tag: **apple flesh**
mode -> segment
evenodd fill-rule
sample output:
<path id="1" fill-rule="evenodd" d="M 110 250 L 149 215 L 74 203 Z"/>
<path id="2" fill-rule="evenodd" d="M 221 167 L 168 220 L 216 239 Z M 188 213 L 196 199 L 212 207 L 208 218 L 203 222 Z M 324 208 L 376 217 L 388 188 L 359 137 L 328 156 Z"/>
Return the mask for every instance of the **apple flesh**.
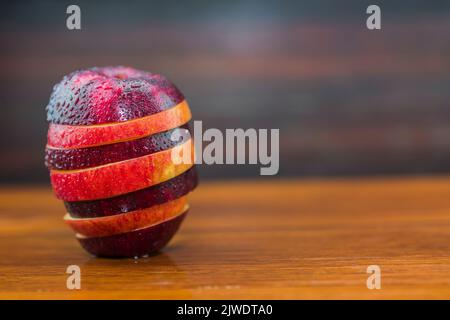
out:
<path id="1" fill-rule="evenodd" d="M 48 169 L 63 170 L 70 170 L 83 169 L 122 161 L 154 153 L 171 148 L 183 142 L 182 138 L 190 136 L 189 128 L 188 124 L 184 126 L 138 139 L 122 142 L 87 148 L 69 149 L 58 149 L 47 147 L 45 151 L 45 163 Z M 178 130 L 181 138 L 177 140 L 173 139 L 174 133 Z"/>
<path id="2" fill-rule="evenodd" d="M 111 198 L 88 201 L 68 202 L 64 202 L 66 208 L 71 217 L 76 218 L 91 218 L 109 216 L 143 209 L 170 201 L 186 195 L 196 187 L 198 183 L 198 177 L 195 166 L 180 175 L 169 180 L 153 186 L 133 192 Z"/>
<path id="3" fill-rule="evenodd" d="M 47 136 L 47 146 L 53 148 L 83 148 L 115 143 L 140 138 L 175 128 L 187 123 L 191 118 L 191 113 L 186 100 L 167 110 L 141 118 L 128 121 L 101 125 L 82 126 L 66 125 L 50 123 Z"/>
<path id="4" fill-rule="evenodd" d="M 133 258 L 147 256 L 155 253 L 167 244 L 175 234 L 179 228 L 188 211 L 186 211 L 181 214 L 171 219 L 159 224 L 125 233 L 102 237 L 84 237 L 77 234 L 77 238 L 83 248 L 91 254 L 99 257 L 118 258 Z"/>
<path id="5" fill-rule="evenodd" d="M 119 122 L 140 118 L 163 111 L 176 105 L 184 100 L 182 93 L 169 81 L 164 76 L 126 67 L 119 66 L 115 67 L 92 68 L 76 71 L 64 77 L 54 88 L 47 106 L 47 120 L 52 123 L 81 126 Z"/>
<path id="6" fill-rule="evenodd" d="M 64 218 L 65 222 L 77 233 L 83 236 L 90 237 L 97 237 L 106 236 L 123 233 L 157 224 L 176 216 L 187 210 L 187 198 L 186 196 L 158 205 L 153 206 L 146 209 L 138 210 L 122 214 L 112 216 L 95 218 L 71 218 L 68 213 Z"/>
<path id="7" fill-rule="evenodd" d="M 141 157 L 103 166 L 80 170 L 68 171 L 63 171 L 51 170 L 50 175 L 52 185 L 55 193 L 58 198 L 66 201 L 81 201 L 108 198 L 142 189 L 168 180 L 186 171 L 193 166 L 194 160 L 194 145 L 191 138 L 184 143 L 173 148 Z M 179 154 L 181 158 L 185 149 L 190 149 L 190 161 L 181 161 L 181 163 L 173 163 L 172 158 L 172 153 Z"/>

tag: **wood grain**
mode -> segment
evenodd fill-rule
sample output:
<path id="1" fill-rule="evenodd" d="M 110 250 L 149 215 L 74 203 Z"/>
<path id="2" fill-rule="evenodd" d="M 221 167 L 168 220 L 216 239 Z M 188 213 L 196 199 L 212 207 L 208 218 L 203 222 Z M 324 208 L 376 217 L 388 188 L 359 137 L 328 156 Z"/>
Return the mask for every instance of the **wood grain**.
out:
<path id="1" fill-rule="evenodd" d="M 268 180 L 203 183 L 190 198 L 192 208 L 190 215 L 173 241 L 158 255 L 142 260 L 110 260 L 91 257 L 80 248 L 69 229 L 62 221 L 64 209 L 47 188 L 3 187 L 0 193 L 0 298 L 63 299 L 97 299 L 101 298 L 124 299 L 136 298 L 155 299 L 278 298 L 282 299 L 343 298 L 379 299 L 384 298 L 450 298 L 450 177 L 438 178 L 424 178 L 325 180 Z M 72 264 L 80 265 L 82 274 L 81 290 L 66 290 L 66 267 Z M 382 277 L 381 290 L 369 290 L 366 286 L 366 267 L 373 264 L 381 266 Z"/>

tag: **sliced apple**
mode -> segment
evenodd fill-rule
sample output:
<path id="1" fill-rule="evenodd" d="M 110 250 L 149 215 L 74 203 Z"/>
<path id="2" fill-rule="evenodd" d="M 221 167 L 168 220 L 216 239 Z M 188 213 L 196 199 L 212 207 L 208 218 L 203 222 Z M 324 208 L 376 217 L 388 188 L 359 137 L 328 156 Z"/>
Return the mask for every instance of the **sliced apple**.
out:
<path id="1" fill-rule="evenodd" d="M 187 197 L 185 196 L 163 204 L 153 206 L 149 208 L 107 217 L 91 218 L 73 218 L 68 214 L 65 215 L 64 220 L 75 232 L 83 236 L 90 237 L 97 237 L 106 236 L 128 232 L 133 230 L 150 226 L 167 220 L 187 210 Z"/>
<path id="2" fill-rule="evenodd" d="M 133 192 L 111 198 L 88 201 L 64 202 L 66 208 L 71 217 L 76 218 L 90 218 L 110 216 L 147 208 L 156 205 L 165 203 L 186 195 L 196 187 L 198 183 L 198 177 L 195 166 L 185 172 L 169 180 L 153 186 Z"/>
<path id="3" fill-rule="evenodd" d="M 175 234 L 189 211 L 186 211 L 171 219 L 161 223 L 144 228 L 125 233 L 102 237 L 85 237 L 77 234 L 77 238 L 84 249 L 93 255 L 101 257 L 120 258 L 133 258 L 146 256 L 157 252 L 168 243 Z"/>
<path id="4" fill-rule="evenodd" d="M 180 126 L 188 122 L 191 118 L 191 113 L 186 100 L 169 109 L 144 117 L 124 122 L 119 122 L 108 124 L 104 124 L 84 126 L 79 126 L 50 123 L 47 138 L 47 146 L 51 148 L 82 148 L 102 145 L 131 140 L 151 135 L 160 132 L 166 131 Z"/>
<path id="5" fill-rule="evenodd" d="M 191 138 L 189 140 L 173 148 L 137 158 L 124 161 L 87 169 L 66 171 L 50 170 L 50 176 L 53 189 L 57 197 L 66 201 L 81 201 L 108 198 L 146 188 L 168 180 L 183 173 L 193 166 L 194 160 L 194 145 Z M 173 162 L 173 154 L 183 157 L 186 150 L 189 150 L 189 159 L 176 163 Z"/>

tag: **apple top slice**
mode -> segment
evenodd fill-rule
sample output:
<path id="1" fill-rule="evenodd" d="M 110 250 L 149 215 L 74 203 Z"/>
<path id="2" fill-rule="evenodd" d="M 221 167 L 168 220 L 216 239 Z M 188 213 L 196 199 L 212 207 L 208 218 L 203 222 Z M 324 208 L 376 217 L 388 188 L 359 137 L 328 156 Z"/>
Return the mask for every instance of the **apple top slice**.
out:
<path id="1" fill-rule="evenodd" d="M 47 108 L 47 119 L 50 123 L 73 125 L 92 125 L 127 121 L 157 113 L 179 104 L 184 98 L 183 94 L 168 80 L 164 76 L 134 69 L 129 67 L 113 67 L 93 68 L 76 71 L 67 75 L 54 87 Z"/>

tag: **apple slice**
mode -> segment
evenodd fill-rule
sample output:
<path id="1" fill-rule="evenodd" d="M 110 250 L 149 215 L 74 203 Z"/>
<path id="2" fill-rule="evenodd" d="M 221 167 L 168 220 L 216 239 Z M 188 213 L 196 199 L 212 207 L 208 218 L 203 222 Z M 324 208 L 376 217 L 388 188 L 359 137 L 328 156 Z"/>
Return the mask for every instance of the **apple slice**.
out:
<path id="1" fill-rule="evenodd" d="M 84 237 L 77 234 L 77 238 L 84 249 L 93 255 L 101 257 L 120 258 L 130 258 L 143 257 L 157 252 L 168 243 L 175 234 L 179 228 L 188 211 L 186 211 L 171 219 L 161 223 L 144 228 L 125 233 L 102 237 Z"/>
<path id="2" fill-rule="evenodd" d="M 137 158 L 97 167 L 79 170 L 67 171 L 51 170 L 50 175 L 52 186 L 57 197 L 66 201 L 81 201 L 108 198 L 142 189 L 168 180 L 186 171 L 193 166 L 194 160 L 194 145 L 191 138 L 184 143 L 173 148 Z M 174 163 L 172 158 L 174 153 L 183 158 L 184 151 L 190 149 L 190 157 L 189 161 L 179 161 L 182 163 Z"/>
<path id="3" fill-rule="evenodd" d="M 105 124 L 85 126 L 78 126 L 50 123 L 47 138 L 47 146 L 55 148 L 82 148 L 120 142 L 139 138 L 165 131 L 178 127 L 188 122 L 191 118 L 191 113 L 187 103 L 185 100 L 177 105 L 169 109 L 144 117 L 124 122 L 118 122 L 109 124 Z"/>
<path id="4" fill-rule="evenodd" d="M 45 164 L 49 169 L 64 170 L 68 170 L 83 169 L 131 159 L 171 148 L 181 143 L 190 137 L 189 124 L 184 126 L 134 140 L 86 148 L 70 149 L 59 149 L 47 147 L 45 151 Z M 180 134 L 180 139 L 176 140 L 172 138 L 177 130 Z"/>
<path id="5" fill-rule="evenodd" d="M 184 96 L 171 82 L 161 75 L 121 66 L 112 66 L 114 67 L 92 68 L 75 71 L 64 77 L 54 88 L 47 106 L 47 120 L 52 123 L 72 125 L 86 125 L 110 123 L 132 120 L 160 112 L 176 105 L 184 100 Z"/>
<path id="6" fill-rule="evenodd" d="M 153 186 L 133 192 L 111 198 L 90 201 L 64 202 L 66 208 L 71 217 L 76 218 L 90 218 L 110 216 L 143 209 L 170 201 L 186 195 L 196 187 L 198 183 L 198 177 L 195 166 L 185 172 L 169 180 Z"/>
<path id="7" fill-rule="evenodd" d="M 163 204 L 153 206 L 146 209 L 138 210 L 122 214 L 107 217 L 91 218 L 73 218 L 68 214 L 65 215 L 64 220 L 76 233 L 86 237 L 97 237 L 106 236 L 123 233 L 156 224 L 169 219 L 187 210 L 187 196 L 182 197 Z"/>

